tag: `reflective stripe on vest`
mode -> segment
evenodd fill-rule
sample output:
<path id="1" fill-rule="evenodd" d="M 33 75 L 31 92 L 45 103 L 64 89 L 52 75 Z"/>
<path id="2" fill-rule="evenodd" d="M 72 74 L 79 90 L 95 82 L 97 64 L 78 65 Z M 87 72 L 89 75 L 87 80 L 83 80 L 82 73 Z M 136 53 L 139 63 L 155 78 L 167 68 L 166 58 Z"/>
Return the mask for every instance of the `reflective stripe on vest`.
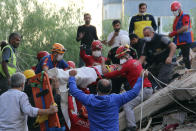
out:
<path id="1" fill-rule="evenodd" d="M 188 43 L 192 43 L 193 41 L 193 34 L 191 26 L 190 16 L 189 18 L 189 22 L 188 29 L 187 31 L 182 33 L 183 34 L 177 34 L 179 35 L 175 36 L 174 41 L 175 44 L 180 45 L 187 44 Z M 175 28 L 176 28 L 176 31 L 183 27 L 184 25 L 183 26 L 183 22 L 182 19 L 183 21 L 183 16 L 188 15 L 186 14 L 182 14 L 179 19 Z"/>
<path id="2" fill-rule="evenodd" d="M 8 72 L 10 76 L 14 74 L 16 71 L 16 56 L 11 46 L 9 45 L 8 45 L 4 47 L 1 52 L 0 57 L 0 73 L 5 77 L 6 76 L 2 68 L 2 53 L 5 48 L 9 48 L 11 52 L 10 51 L 11 55 L 9 59 L 7 64 L 8 68 Z"/>

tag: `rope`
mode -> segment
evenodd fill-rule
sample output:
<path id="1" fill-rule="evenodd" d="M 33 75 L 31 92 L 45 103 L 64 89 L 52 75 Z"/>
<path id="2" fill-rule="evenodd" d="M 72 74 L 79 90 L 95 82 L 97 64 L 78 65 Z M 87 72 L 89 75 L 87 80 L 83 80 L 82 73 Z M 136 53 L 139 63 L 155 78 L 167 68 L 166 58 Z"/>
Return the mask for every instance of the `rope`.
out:
<path id="1" fill-rule="evenodd" d="M 179 89 L 181 88 L 173 87 L 174 86 L 169 85 L 161 81 L 157 78 L 151 72 L 149 72 L 153 78 L 161 88 L 163 88 L 158 82 L 162 83 L 164 85 L 169 87 L 169 86 L 176 89 Z M 169 93 L 168 96 L 175 101 L 177 104 L 184 108 L 184 109 L 188 110 L 189 112 L 192 112 L 193 114 L 196 114 L 196 112 L 186 107 L 184 105 L 179 102 L 172 96 Z M 169 92 L 173 92 L 170 89 Z M 194 88 L 190 88 L 190 89 L 194 89 Z M 187 89 L 189 89 L 188 87 Z M 186 89 L 186 88 L 183 88 Z M 159 81 L 157 82 L 157 81 Z"/>
<path id="2" fill-rule="evenodd" d="M 144 75 L 146 71 L 143 71 L 142 76 L 142 83 L 141 96 L 141 103 L 143 103 L 143 86 L 144 84 L 143 85 L 144 81 Z M 140 114 L 141 112 L 140 121 L 140 131 L 141 131 L 142 127 L 142 123 L 143 111 L 143 104 L 141 106 L 141 110 Z"/>

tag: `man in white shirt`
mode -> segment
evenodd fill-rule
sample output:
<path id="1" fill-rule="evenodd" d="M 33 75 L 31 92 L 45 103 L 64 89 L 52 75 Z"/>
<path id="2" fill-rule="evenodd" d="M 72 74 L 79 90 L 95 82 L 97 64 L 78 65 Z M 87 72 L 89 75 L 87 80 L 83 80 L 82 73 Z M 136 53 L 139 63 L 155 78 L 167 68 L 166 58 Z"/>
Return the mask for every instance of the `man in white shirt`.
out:
<path id="1" fill-rule="evenodd" d="M 110 48 L 112 48 L 120 46 L 120 36 L 125 35 L 129 36 L 128 35 L 128 32 L 120 29 L 121 27 L 121 22 L 118 20 L 114 20 L 112 23 L 114 31 L 109 34 L 107 40 L 108 45 L 112 47 Z"/>
<path id="2" fill-rule="evenodd" d="M 50 108 L 46 109 L 41 109 L 32 107 L 29 102 L 29 100 L 27 96 L 23 91 L 25 82 L 25 77 L 22 73 L 18 72 L 11 76 L 11 89 L 0 95 L 0 131 L 28 131 L 27 124 L 27 116 L 35 117 L 38 115 L 47 115 L 56 113 L 58 110 L 59 109 L 55 106 L 51 105 Z"/>

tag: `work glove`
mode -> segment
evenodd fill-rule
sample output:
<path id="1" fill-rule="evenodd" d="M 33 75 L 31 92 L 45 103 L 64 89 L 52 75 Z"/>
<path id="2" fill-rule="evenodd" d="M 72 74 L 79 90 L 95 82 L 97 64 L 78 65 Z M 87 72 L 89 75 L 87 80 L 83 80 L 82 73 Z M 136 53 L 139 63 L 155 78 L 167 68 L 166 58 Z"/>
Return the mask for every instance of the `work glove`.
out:
<path id="1" fill-rule="evenodd" d="M 172 37 L 177 35 L 177 31 L 172 31 L 174 32 L 169 33 L 169 37 Z"/>

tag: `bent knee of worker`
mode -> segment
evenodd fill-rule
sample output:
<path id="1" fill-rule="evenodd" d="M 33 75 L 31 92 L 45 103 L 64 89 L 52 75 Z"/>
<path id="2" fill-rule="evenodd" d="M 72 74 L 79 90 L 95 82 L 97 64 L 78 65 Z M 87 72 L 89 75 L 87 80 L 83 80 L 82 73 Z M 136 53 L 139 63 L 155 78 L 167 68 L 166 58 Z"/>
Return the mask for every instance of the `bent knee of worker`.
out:
<path id="1" fill-rule="evenodd" d="M 153 93 L 153 89 L 151 88 L 146 87 L 145 89 L 144 87 L 144 100 L 148 99 Z"/>
<path id="2" fill-rule="evenodd" d="M 130 103 L 125 104 L 123 106 L 123 108 L 126 112 L 128 110 L 132 110 L 134 107 L 134 105 Z"/>

